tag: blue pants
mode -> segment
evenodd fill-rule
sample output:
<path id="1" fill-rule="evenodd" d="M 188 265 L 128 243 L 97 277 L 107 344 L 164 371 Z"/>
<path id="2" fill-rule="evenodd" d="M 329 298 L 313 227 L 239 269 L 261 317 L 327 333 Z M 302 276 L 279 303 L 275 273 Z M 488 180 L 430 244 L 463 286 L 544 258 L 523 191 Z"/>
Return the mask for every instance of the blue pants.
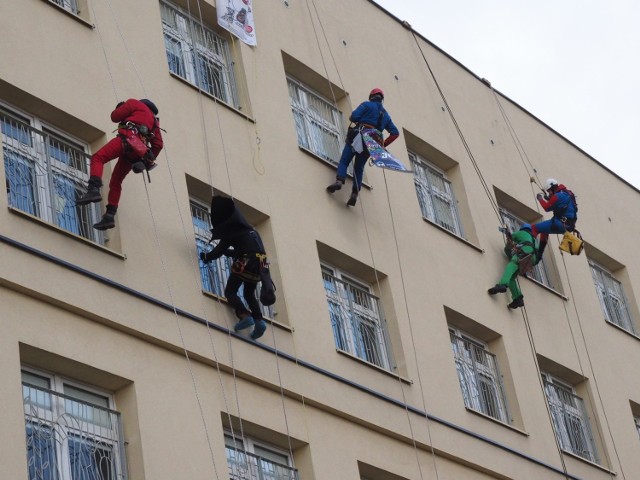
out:
<path id="1" fill-rule="evenodd" d="M 354 165 L 354 181 L 353 190 L 358 191 L 361 189 L 362 185 L 364 169 L 369 156 L 367 149 L 365 148 L 362 153 L 356 153 L 349 144 L 345 144 L 338 166 L 337 173 L 337 177 L 344 180 L 347 176 L 347 170 L 354 156 L 356 157 Z"/>
<path id="2" fill-rule="evenodd" d="M 547 238 L 549 234 L 563 234 L 567 231 L 574 231 L 575 220 L 568 220 L 565 224 L 558 217 L 553 217 L 549 220 L 537 223 L 532 226 L 532 232 L 535 237 L 540 233 L 541 240 Z"/>

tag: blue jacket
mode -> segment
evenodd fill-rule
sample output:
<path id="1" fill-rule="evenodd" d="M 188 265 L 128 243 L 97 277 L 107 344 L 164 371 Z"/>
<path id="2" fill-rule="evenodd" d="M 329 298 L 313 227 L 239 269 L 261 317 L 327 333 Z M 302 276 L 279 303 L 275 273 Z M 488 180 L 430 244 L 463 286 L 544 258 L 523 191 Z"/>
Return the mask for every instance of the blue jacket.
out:
<path id="1" fill-rule="evenodd" d="M 397 128 L 394 124 L 390 116 L 386 111 L 380 101 L 365 101 L 358 106 L 352 113 L 350 117 L 350 121 L 356 123 L 365 123 L 373 126 L 381 132 L 385 130 L 391 135 L 398 136 L 399 132 Z M 379 121 L 381 111 L 384 111 L 381 121 Z"/>
<path id="2" fill-rule="evenodd" d="M 570 220 L 573 220 L 577 218 L 576 206 L 569 193 L 567 192 L 565 187 L 561 185 L 559 189 L 546 201 L 542 198 L 539 202 L 546 212 L 553 211 L 554 217 L 560 218 L 565 217 Z"/>

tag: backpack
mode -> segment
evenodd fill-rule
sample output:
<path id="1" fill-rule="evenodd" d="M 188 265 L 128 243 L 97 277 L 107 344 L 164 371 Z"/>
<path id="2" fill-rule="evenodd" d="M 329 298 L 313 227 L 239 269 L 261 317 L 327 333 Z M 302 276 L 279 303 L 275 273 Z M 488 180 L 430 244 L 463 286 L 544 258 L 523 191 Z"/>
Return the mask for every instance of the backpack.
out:
<path id="1" fill-rule="evenodd" d="M 276 300 L 276 294 L 275 296 L 276 289 L 275 285 L 271 277 L 270 272 L 269 264 L 266 260 L 260 262 L 260 272 L 259 272 L 261 284 L 260 295 L 260 303 L 265 306 L 269 306 L 274 304 Z"/>

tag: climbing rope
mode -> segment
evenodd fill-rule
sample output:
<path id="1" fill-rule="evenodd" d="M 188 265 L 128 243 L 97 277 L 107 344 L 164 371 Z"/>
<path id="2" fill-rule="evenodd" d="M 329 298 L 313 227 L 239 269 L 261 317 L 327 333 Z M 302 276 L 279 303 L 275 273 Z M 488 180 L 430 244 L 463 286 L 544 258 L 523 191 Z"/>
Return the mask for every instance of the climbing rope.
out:
<path id="1" fill-rule="evenodd" d="M 412 29 L 411 33 L 427 68 L 445 106 L 447 111 L 458 134 L 465 150 L 478 176 L 487 197 L 497 217 L 500 224 L 504 226 L 504 221 L 499 211 L 499 207 L 496 201 L 493 197 L 490 189 L 483 176 L 481 171 L 461 129 L 447 101 L 443 91 L 425 55 L 414 31 Z"/>
<path id="2" fill-rule="evenodd" d="M 425 393 L 419 366 L 417 351 L 411 318 L 411 316 L 408 305 L 408 299 L 406 293 L 406 286 L 404 276 L 396 227 L 389 193 L 389 189 L 385 172 L 383 168 L 383 175 L 387 200 L 396 250 L 396 254 L 399 268 L 403 295 L 403 299 L 408 322 L 409 330 L 419 386 L 421 394 L 423 406 L 423 411 L 428 412 L 425 398 Z M 439 476 L 437 466 L 435 453 L 433 445 L 432 435 L 428 415 L 425 415 L 430 449 L 432 454 L 433 464 L 437 480 Z M 406 402 L 403 389 L 403 402 L 406 406 Z M 410 414 L 407 409 L 407 416 Z"/>
<path id="3" fill-rule="evenodd" d="M 421 480 L 424 478 L 422 467 L 420 463 L 417 444 L 406 399 L 406 395 L 400 375 L 397 375 L 410 432 L 419 472 Z M 382 291 L 371 240 L 368 229 L 364 206 L 361 199 L 360 205 L 371 261 L 373 271 L 378 292 Z M 328 82 L 334 104 L 337 108 L 337 100 L 332 83 L 329 79 L 329 74 L 320 43 L 320 41 L 309 4 L 309 0 L 306 3 L 322 62 L 324 71 Z M 320 16 L 314 0 L 310 0 L 318 22 L 321 29 L 335 69 L 339 79 L 342 91 L 346 91 L 342 78 L 330 45 Z M 427 425 L 427 429 L 434 469 L 437 478 L 438 474 L 435 451 L 433 447 L 428 415 L 425 418 Z M 394 353 L 391 349 L 391 360 L 395 366 L 397 364 Z M 424 392 L 421 384 L 421 390 L 423 405 L 425 405 Z M 414 354 L 419 376 L 419 371 L 414 344 Z M 350 98 L 348 97 L 349 107 L 352 109 Z"/>
<path id="4" fill-rule="evenodd" d="M 239 397 L 237 389 L 237 378 L 234 363 L 232 344 L 231 328 L 229 328 L 227 338 L 229 348 L 236 399 L 241 433 L 243 450 L 246 454 L 244 438 L 243 422 L 240 413 L 240 408 Z M 232 184 L 226 149 L 224 143 L 224 138 L 219 110 L 219 100 L 213 95 L 215 110 L 218 123 L 227 178 L 229 185 L 229 194 L 233 200 L 233 185 Z M 280 371 L 278 355 L 276 347 L 276 366 L 277 370 L 285 423 L 286 433 L 288 441 L 289 452 L 292 463 L 295 463 L 291 441 L 284 397 L 284 390 Z M 206 131 L 203 109 L 204 109 L 202 100 L 203 94 L 202 90 L 198 85 L 198 92 L 201 114 L 202 130 Z M 196 1 L 201 29 L 204 39 L 204 23 L 200 1 Z M 209 177 L 212 193 L 214 193 L 212 176 L 211 171 L 211 163 L 207 154 L 207 163 L 209 171 Z M 256 125 L 256 144 L 258 148 L 258 160 L 259 158 L 259 138 Z M 193 18 L 190 6 L 190 1 L 187 0 L 188 11 L 190 19 Z M 264 166 L 261 173 L 255 166 L 255 160 L 252 161 L 254 168 L 258 174 L 264 174 Z M 229 421 L 232 432 L 232 436 L 235 438 L 231 421 Z M 231 36 L 235 52 L 235 40 L 232 34 Z M 275 348 L 275 335 L 272 328 L 272 332 Z M 218 295 L 217 300 L 220 305 L 222 301 Z M 245 122 L 250 122 L 247 117 Z M 248 88 L 246 94 L 248 99 Z M 193 23 L 190 27 L 194 28 Z"/>
<path id="5" fill-rule="evenodd" d="M 530 183 L 532 191 L 532 196 L 535 196 L 534 184 L 544 192 L 537 170 L 533 165 L 521 141 L 493 87 L 489 84 L 492 93 L 502 117 L 506 124 L 511 137 L 525 169 L 530 178 Z M 618 455 L 617 448 L 613 437 L 597 382 L 580 319 L 572 289 L 568 271 L 562 251 L 561 254 L 566 276 L 583 341 L 585 349 L 594 381 L 594 386 L 598 395 L 605 420 L 623 478 L 626 478 L 622 469 L 622 464 Z M 570 332 L 580 370 L 581 378 L 586 378 L 572 327 L 566 305 L 563 303 L 565 315 Z M 531 345 L 533 345 L 533 338 L 528 319 L 528 315 L 523 313 Z M 604 454 L 607 462 L 609 474 L 613 479 L 610 460 L 605 448 Z M 596 426 L 601 443 L 604 447 L 603 437 L 600 425 L 596 421 Z M 595 403 L 588 388 L 586 390 L 590 404 L 594 407 Z M 534 357 L 540 378 L 541 374 L 537 360 L 534 354 Z M 540 212 L 538 205 L 535 206 L 539 214 Z M 557 438 L 555 442 L 559 445 Z"/>
<path id="6" fill-rule="evenodd" d="M 594 386 L 599 399 L 600 404 L 608 431 L 623 479 L 626 479 L 615 441 L 611 430 L 603 400 L 598 386 L 595 372 L 587 346 L 587 342 L 582 325 L 571 284 L 567 267 L 563 253 L 561 251 L 561 256 L 573 305 L 581 336 L 594 382 Z M 565 304 L 563 303 L 568 327 L 571 333 L 572 339 L 582 378 L 586 378 L 584 372 L 573 330 L 571 326 L 569 315 Z M 605 448 L 603 449 L 609 470 L 609 475 L 613 480 L 614 476 L 611 470 L 611 462 L 609 457 Z M 599 422 L 596 422 L 596 426 L 601 443 L 604 447 L 603 433 Z M 585 388 L 586 392 L 592 407 L 596 404 L 588 388 Z"/>

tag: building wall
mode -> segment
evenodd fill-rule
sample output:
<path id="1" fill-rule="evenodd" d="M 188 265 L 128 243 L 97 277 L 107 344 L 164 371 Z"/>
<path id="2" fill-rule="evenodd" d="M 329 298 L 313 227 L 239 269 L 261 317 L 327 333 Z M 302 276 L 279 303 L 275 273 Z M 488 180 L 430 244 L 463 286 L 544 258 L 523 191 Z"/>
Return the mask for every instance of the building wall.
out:
<path id="1" fill-rule="evenodd" d="M 639 448 L 630 402 L 640 403 L 640 385 L 633 367 L 640 361 L 638 338 L 604 321 L 586 257 L 605 264 L 622 284 L 635 322 L 639 319 L 634 293 L 640 268 L 633 241 L 639 192 L 541 121 L 371 2 L 255 2 L 258 47 L 250 48 L 216 28 L 214 2 L 177 2 L 183 9 L 200 7 L 206 23 L 230 42 L 241 108 L 231 108 L 168 72 L 159 6 L 157 0 L 81 2 L 80 19 L 43 0 L 5 0 L 0 7 L 0 103 L 37 117 L 96 150 L 113 135 L 109 113 L 120 99 L 149 97 L 158 104 L 166 146 L 150 184 L 133 174 L 126 178 L 117 224 L 102 247 L 11 208 L 6 196 L 0 196 L 0 301 L 2 316 L 0 387 L 5 413 L 0 425 L 2 477 L 27 479 L 19 366 L 37 367 L 111 392 L 123 420 L 130 478 L 169 479 L 227 477 L 223 428 L 242 423 L 249 435 L 291 452 L 302 479 L 415 478 L 563 478 L 565 473 L 580 479 L 630 478 L 640 469 Z M 298 147 L 286 78 L 294 77 L 336 104 L 345 119 L 376 85 L 385 91 L 385 105 L 402 134 L 389 150 L 409 166 L 408 149 L 444 167 L 456 193 L 466 241 L 421 217 L 412 175 L 369 168 L 357 208 L 345 208 L 348 187 L 331 196 L 324 191 L 336 174 L 333 166 Z M 234 197 L 264 236 L 278 289 L 277 316 L 258 345 L 227 332 L 236 320 L 224 301 L 202 293 L 189 206 L 190 195 L 208 203 L 212 189 Z M 561 255 L 553 238 L 545 254 L 557 271 L 555 291 L 521 278 L 527 311 L 508 311 L 505 298 L 486 295 L 505 267 L 494 201 L 541 219 L 530 178 L 534 168 L 540 178 L 555 177 L 579 195 L 580 229 L 589 245 L 580 257 Z M 336 351 L 320 268 L 321 259 L 368 282 L 382 303 L 397 367 L 390 373 Z M 448 324 L 484 339 L 503 373 L 512 420 L 507 425 L 465 408 L 452 353 Z M 600 458 L 599 466 L 557 449 L 537 366 L 571 381 L 585 402 Z"/>

